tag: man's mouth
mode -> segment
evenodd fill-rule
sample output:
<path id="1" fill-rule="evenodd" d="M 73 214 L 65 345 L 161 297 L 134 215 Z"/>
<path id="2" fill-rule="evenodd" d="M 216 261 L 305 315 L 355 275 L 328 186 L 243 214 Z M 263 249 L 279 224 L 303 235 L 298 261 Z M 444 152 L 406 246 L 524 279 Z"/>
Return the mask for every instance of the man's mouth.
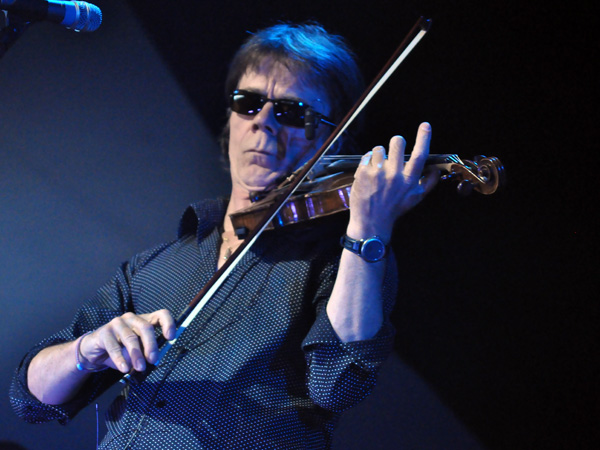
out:
<path id="1" fill-rule="evenodd" d="M 263 155 L 270 157 L 274 157 L 278 156 L 272 151 L 271 151 L 264 149 L 251 149 L 247 150 L 248 153 L 252 153 L 256 154 Z"/>

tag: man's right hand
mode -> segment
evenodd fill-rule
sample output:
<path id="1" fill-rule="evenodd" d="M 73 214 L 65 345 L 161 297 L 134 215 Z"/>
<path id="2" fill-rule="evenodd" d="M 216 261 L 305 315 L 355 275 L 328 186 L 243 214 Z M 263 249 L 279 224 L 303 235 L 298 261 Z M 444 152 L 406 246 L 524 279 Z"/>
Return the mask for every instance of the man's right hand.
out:
<path id="1" fill-rule="evenodd" d="M 176 332 L 175 321 L 168 310 L 163 309 L 151 313 L 138 315 L 131 313 L 126 313 L 114 319 L 83 338 L 80 347 L 80 360 L 85 368 L 96 369 L 107 366 L 126 374 L 132 369 L 141 372 L 146 369 L 146 362 L 153 364 L 158 360 L 158 348 L 154 328 L 159 326 L 164 337 L 169 340 L 174 338 Z"/>

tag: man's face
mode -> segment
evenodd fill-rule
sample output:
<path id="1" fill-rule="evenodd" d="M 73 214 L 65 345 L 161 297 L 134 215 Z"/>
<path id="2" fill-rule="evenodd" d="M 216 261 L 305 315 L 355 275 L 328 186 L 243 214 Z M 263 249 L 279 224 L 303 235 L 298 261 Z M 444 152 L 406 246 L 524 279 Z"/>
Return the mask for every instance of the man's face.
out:
<path id="1" fill-rule="evenodd" d="M 286 176 L 308 160 L 320 148 L 332 129 L 322 124 L 316 131 L 316 138 L 310 141 L 305 138 L 304 129 L 281 125 L 276 121 L 272 102 L 267 102 L 259 113 L 253 116 L 232 112 L 229 121 L 230 128 L 229 153 L 232 181 L 234 188 L 246 191 L 260 191 L 272 187 L 280 177 Z M 239 81 L 237 89 L 252 91 L 273 99 L 287 99 L 300 100 L 308 104 L 316 111 L 327 116 L 330 112 L 329 100 L 323 91 L 316 86 L 312 86 L 293 74 L 281 64 L 263 64 L 258 71 L 247 71 Z"/>

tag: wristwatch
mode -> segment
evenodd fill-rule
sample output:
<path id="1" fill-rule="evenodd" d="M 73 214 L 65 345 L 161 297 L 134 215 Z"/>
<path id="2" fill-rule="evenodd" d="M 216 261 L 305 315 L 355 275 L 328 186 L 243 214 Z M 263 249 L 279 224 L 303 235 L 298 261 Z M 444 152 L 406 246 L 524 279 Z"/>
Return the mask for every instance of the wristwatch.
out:
<path id="1" fill-rule="evenodd" d="M 378 235 L 365 239 L 356 240 L 345 235 L 339 240 L 342 247 L 358 255 L 366 261 L 369 262 L 376 262 L 381 260 L 387 255 L 387 247 Z"/>

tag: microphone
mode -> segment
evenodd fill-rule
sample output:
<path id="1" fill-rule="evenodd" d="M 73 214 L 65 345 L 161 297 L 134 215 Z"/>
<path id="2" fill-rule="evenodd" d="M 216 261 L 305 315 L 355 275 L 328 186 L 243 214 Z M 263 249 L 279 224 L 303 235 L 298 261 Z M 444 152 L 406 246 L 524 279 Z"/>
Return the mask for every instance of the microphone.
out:
<path id="1" fill-rule="evenodd" d="M 309 107 L 305 111 L 305 120 L 304 126 L 305 132 L 305 138 L 308 140 L 313 140 L 315 136 L 315 130 L 318 125 L 318 117 L 315 113 L 313 109 Z"/>
<path id="2" fill-rule="evenodd" d="M 0 10 L 4 10 L 28 21 L 41 21 L 46 20 L 60 24 L 69 29 L 74 29 L 75 31 L 88 32 L 95 31 L 100 26 L 102 19 L 102 15 L 101 11 L 97 6 L 81 1 L 30 0 L 0 0 Z"/>

